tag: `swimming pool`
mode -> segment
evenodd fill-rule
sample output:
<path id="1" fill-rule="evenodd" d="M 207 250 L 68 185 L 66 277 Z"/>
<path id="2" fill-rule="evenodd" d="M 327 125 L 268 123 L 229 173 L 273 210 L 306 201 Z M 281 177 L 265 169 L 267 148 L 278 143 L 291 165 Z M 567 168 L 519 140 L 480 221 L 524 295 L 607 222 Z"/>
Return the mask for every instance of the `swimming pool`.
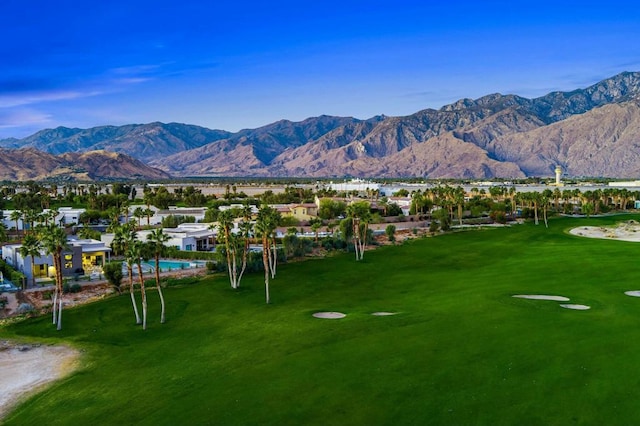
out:
<path id="1" fill-rule="evenodd" d="M 206 262 L 194 261 L 165 260 L 159 260 L 159 269 L 162 271 L 170 271 L 175 270 L 196 268 L 200 267 L 204 267 Z M 155 262 L 151 260 L 145 263 L 151 268 L 155 268 Z"/>
<path id="2" fill-rule="evenodd" d="M 19 288 L 15 286 L 12 282 L 7 280 L 8 279 L 3 279 L 0 283 L 0 292 L 15 292 L 19 290 Z"/>

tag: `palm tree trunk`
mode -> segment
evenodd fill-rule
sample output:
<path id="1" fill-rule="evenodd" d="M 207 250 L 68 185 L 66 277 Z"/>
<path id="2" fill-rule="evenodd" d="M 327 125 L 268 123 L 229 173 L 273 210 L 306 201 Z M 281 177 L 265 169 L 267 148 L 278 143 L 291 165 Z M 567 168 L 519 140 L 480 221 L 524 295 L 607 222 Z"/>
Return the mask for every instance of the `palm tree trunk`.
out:
<path id="1" fill-rule="evenodd" d="M 36 284 L 36 279 L 34 270 L 35 268 L 35 264 L 34 255 L 31 255 L 31 265 L 32 283 L 32 287 L 35 288 Z"/>
<path id="2" fill-rule="evenodd" d="M 130 295 L 134 312 L 136 320 L 136 324 L 141 324 L 142 322 L 140 318 L 140 317 L 135 299 L 134 290 L 133 271 L 133 267 L 127 263 L 127 268 L 129 276 L 130 284 Z"/>
<path id="3" fill-rule="evenodd" d="M 157 288 L 161 303 L 161 323 L 165 323 L 165 303 L 160 283 L 159 266 L 159 253 L 156 253 L 155 260 L 156 271 L 155 272 Z"/>
<path id="4" fill-rule="evenodd" d="M 276 273 L 277 261 L 277 247 L 276 249 L 275 238 L 270 247 L 269 252 L 270 267 L 271 279 L 275 278 Z"/>
<path id="5" fill-rule="evenodd" d="M 270 275 L 269 271 L 270 267 L 269 268 L 270 263 L 268 249 L 269 251 L 268 245 L 268 241 L 266 237 L 267 236 L 263 236 L 263 262 L 265 277 L 265 283 L 266 303 L 268 304 L 270 303 L 269 288 L 269 281 Z"/>
<path id="6" fill-rule="evenodd" d="M 58 301 L 59 307 L 58 305 L 57 326 L 57 330 L 61 330 L 62 326 L 62 322 L 63 292 L 63 282 L 61 260 L 61 253 L 56 253 L 58 254 L 54 254 L 54 263 L 56 266 L 56 281 L 58 289 L 59 297 Z"/>
<path id="7" fill-rule="evenodd" d="M 57 284 L 56 282 L 54 292 L 53 301 L 52 308 L 53 306 L 52 313 L 52 324 L 57 324 L 57 310 L 58 290 Z"/>
<path id="8" fill-rule="evenodd" d="M 137 263 L 139 275 L 139 280 L 141 287 L 141 292 L 143 317 L 142 322 L 143 330 L 146 330 L 147 307 L 146 291 L 145 291 L 143 274 L 142 271 L 141 263 Z"/>

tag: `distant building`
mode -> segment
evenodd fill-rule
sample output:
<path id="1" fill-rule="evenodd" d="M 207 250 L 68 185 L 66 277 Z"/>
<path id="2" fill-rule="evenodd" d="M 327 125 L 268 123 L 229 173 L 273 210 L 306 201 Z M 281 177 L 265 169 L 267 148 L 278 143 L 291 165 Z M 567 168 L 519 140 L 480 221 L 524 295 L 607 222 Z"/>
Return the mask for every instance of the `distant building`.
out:
<path id="1" fill-rule="evenodd" d="M 613 187 L 640 187 L 640 180 L 635 180 L 637 181 L 628 181 L 610 182 L 609 181 L 608 186 Z"/>
<path id="2" fill-rule="evenodd" d="M 365 192 L 368 190 L 378 191 L 380 188 L 380 184 L 371 181 L 367 181 L 360 179 L 354 179 L 347 182 L 336 183 L 332 182 L 329 183 L 329 189 L 334 190 L 340 192 L 349 192 L 354 191 L 361 192 Z"/>

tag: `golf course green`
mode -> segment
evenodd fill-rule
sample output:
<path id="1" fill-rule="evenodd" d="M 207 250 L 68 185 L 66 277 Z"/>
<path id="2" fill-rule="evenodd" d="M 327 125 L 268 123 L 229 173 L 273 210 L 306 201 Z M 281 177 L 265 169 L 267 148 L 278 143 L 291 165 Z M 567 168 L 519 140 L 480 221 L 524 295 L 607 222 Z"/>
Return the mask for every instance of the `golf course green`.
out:
<path id="1" fill-rule="evenodd" d="M 581 218 L 553 218 L 547 227 L 530 223 L 501 228 L 465 230 L 367 251 L 363 261 L 356 262 L 353 254 L 341 253 L 324 258 L 279 265 L 276 278 L 271 281 L 271 305 L 265 304 L 263 274 L 246 275 L 239 290 L 232 290 L 225 275 L 208 276 L 199 282 L 166 288 L 167 322 L 160 325 L 160 306 L 156 291 L 150 291 L 148 330 L 136 327 L 129 297 L 125 294 L 64 311 L 63 329 L 57 332 L 48 315 L 0 327 L 0 338 L 72 346 L 83 353 L 78 370 L 16 407 L 3 421 L 8 425 L 206 425 L 568 425 L 637 424 L 640 389 L 640 299 L 623 294 L 627 290 L 640 290 L 640 243 L 592 239 L 571 235 L 567 231 L 575 226 L 608 225 L 640 217 L 634 215 Z M 569 302 L 517 298 L 512 295 L 554 295 L 569 298 Z M 312 314 L 327 311 L 347 314 L 341 319 L 316 318 Z M 563 303 L 590 306 L 588 310 L 564 309 Z M 395 315 L 374 316 L 377 311 Z"/>

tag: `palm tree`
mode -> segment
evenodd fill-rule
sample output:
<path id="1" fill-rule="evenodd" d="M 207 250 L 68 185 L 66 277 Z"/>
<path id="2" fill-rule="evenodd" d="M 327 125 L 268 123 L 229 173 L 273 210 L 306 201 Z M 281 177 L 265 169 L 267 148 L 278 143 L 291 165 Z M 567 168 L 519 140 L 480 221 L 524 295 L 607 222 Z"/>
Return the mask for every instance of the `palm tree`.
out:
<path id="1" fill-rule="evenodd" d="M 352 221 L 353 235 L 352 233 L 355 247 L 355 255 L 357 261 L 363 259 L 364 251 L 366 244 L 368 229 L 368 225 L 371 218 L 370 205 L 367 201 L 359 201 L 351 204 L 347 207 L 347 217 Z"/>
<path id="2" fill-rule="evenodd" d="M 237 273 L 237 241 L 234 234 L 232 232 L 234 216 L 232 210 L 225 210 L 219 214 L 218 221 L 218 225 L 217 225 L 219 237 L 224 242 L 228 273 L 231 286 L 234 289 L 238 288 Z"/>
<path id="3" fill-rule="evenodd" d="M 147 219 L 147 226 L 150 226 L 150 217 L 154 215 L 154 211 L 152 209 L 148 208 L 146 208 L 145 210 L 144 208 L 144 213 Z"/>
<path id="4" fill-rule="evenodd" d="M 6 225 L 2 222 L 0 220 L 0 243 L 4 242 L 8 240 L 8 235 Z"/>
<path id="5" fill-rule="evenodd" d="M 134 240 L 128 245 L 126 258 L 129 265 L 133 265 L 135 263 L 137 266 L 139 278 L 139 283 L 141 288 L 142 308 L 142 326 L 143 330 L 146 330 L 147 309 L 147 304 L 146 291 L 144 285 L 144 280 L 142 268 L 142 258 L 145 253 L 143 241 Z M 135 302 L 133 295 L 131 300 Z M 138 321 L 137 311 L 136 309 L 136 316 Z M 135 308 L 135 303 L 134 304 L 134 310 Z"/>
<path id="6" fill-rule="evenodd" d="M 459 224 L 462 225 L 462 218 L 465 196 L 465 192 L 463 188 L 459 186 L 453 190 L 452 196 L 455 203 L 457 205 L 458 211 L 457 210 L 458 216 Z"/>
<path id="7" fill-rule="evenodd" d="M 161 303 L 161 323 L 165 323 L 165 303 L 160 283 L 160 266 L 159 268 L 160 257 L 165 251 L 166 248 L 164 244 L 169 241 L 171 237 L 163 232 L 162 228 L 159 228 L 152 231 L 147 235 L 147 239 L 150 243 L 154 255 L 155 265 L 155 274 L 156 284 Z"/>
<path id="8" fill-rule="evenodd" d="M 22 245 L 19 249 L 20 254 L 24 258 L 31 255 L 31 265 L 32 287 L 35 287 L 35 257 L 40 256 L 42 248 L 42 244 L 40 240 L 36 235 L 30 233 L 25 236 Z"/>
<path id="9" fill-rule="evenodd" d="M 136 320 L 136 324 L 141 324 L 142 322 L 139 315 L 134 292 L 133 266 L 136 260 L 136 257 L 131 257 L 132 253 L 129 249 L 138 238 L 134 229 L 134 224 L 130 222 L 122 225 L 117 226 L 114 230 L 114 238 L 111 243 L 111 247 L 116 254 L 124 254 L 129 280 L 129 287 L 131 300 Z"/>
<path id="10" fill-rule="evenodd" d="M 53 256 L 55 272 L 56 289 L 54 294 L 53 313 L 53 322 L 57 324 L 57 330 L 62 329 L 62 320 L 61 322 L 63 301 L 62 299 L 63 291 L 62 260 L 62 251 L 68 248 L 67 236 L 63 229 L 54 225 L 48 225 L 50 226 L 41 228 L 42 236 L 42 244 L 45 251 Z M 57 317 L 56 314 L 56 303 L 58 304 L 57 309 Z"/>
<path id="11" fill-rule="evenodd" d="M 145 218 L 145 210 L 141 207 L 136 207 L 133 212 L 133 216 L 138 220 L 138 228 L 141 228 L 141 221 L 144 216 Z"/>
<path id="12" fill-rule="evenodd" d="M 265 278 L 265 285 L 266 303 L 270 304 L 269 282 L 271 270 L 275 268 L 275 262 L 272 262 L 271 257 L 271 237 L 278 225 L 278 211 L 268 206 L 264 206 L 260 208 L 257 216 L 255 228 L 257 235 L 262 239 L 262 253 Z"/>
<path id="13" fill-rule="evenodd" d="M 15 227 L 17 233 L 19 230 L 19 222 L 22 218 L 23 216 L 23 212 L 19 210 L 15 210 L 11 212 L 10 216 L 10 220 L 15 221 Z"/>

